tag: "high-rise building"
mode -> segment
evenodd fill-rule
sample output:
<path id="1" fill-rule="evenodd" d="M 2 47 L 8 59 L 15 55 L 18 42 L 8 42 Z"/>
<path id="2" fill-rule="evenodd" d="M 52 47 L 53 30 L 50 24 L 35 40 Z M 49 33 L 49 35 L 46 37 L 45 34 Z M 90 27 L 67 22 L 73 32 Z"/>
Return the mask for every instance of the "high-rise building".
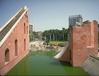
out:
<path id="1" fill-rule="evenodd" d="M 29 30 L 30 32 L 33 31 L 33 25 L 29 25 Z"/>
<path id="2" fill-rule="evenodd" d="M 34 38 L 33 33 L 33 25 L 29 25 L 29 35 L 30 41 L 33 41 Z"/>
<path id="3" fill-rule="evenodd" d="M 81 15 L 72 15 L 70 16 L 69 17 L 69 26 L 81 25 L 83 21 L 83 19 Z"/>

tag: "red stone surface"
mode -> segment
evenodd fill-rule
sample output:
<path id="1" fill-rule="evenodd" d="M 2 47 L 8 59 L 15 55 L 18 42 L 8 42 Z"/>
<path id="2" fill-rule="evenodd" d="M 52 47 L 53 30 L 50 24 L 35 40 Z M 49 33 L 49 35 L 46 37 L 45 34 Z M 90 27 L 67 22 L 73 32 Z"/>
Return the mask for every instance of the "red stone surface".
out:
<path id="1" fill-rule="evenodd" d="M 80 26 L 74 26 L 71 28 L 69 28 L 70 38 L 69 42 L 69 46 L 66 50 L 64 54 L 63 54 L 59 60 L 61 61 L 65 61 L 70 63 L 74 66 L 77 67 L 82 66 L 82 65 L 84 62 L 89 56 L 90 55 L 97 56 L 98 52 L 98 25 L 96 21 L 92 21 L 94 22 L 88 22 L 84 23 Z"/>
<path id="2" fill-rule="evenodd" d="M 75 27 L 77 26 L 73 27 L 72 38 L 72 46 L 71 44 L 72 48 L 72 63 L 70 63 L 74 66 L 81 66 L 84 62 L 89 56 L 90 55 L 94 55 L 95 57 L 98 53 L 98 28 L 97 23 L 98 22 L 95 21 L 91 22 L 84 24 L 83 25 L 79 27 L 80 26 Z"/>
<path id="3" fill-rule="evenodd" d="M 20 21 L 19 21 L 14 29 L 6 40 L 2 45 L 0 48 L 0 75 L 4 75 L 5 74 L 12 68 L 14 67 L 12 66 L 15 66 L 22 58 L 28 54 L 29 50 L 29 30 L 28 32 L 29 28 L 29 25 L 27 13 L 25 13 L 25 14 Z M 8 63 L 6 65 L 5 62 L 5 51 L 8 47 L 9 51 L 9 58 L 10 56 L 9 60 L 10 59 Z M 19 55 L 15 56 L 15 41 L 17 38 L 18 46 L 18 54 Z M 26 43 L 25 46 L 27 47 L 24 47 L 24 39 L 26 39 Z M 24 22 L 25 24 L 25 34 L 24 31 Z"/>

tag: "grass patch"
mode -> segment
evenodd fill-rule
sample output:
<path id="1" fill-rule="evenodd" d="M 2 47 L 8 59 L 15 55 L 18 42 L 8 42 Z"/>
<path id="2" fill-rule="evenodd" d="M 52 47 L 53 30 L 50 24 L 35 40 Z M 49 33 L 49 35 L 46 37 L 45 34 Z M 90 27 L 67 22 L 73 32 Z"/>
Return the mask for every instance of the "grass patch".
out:
<path id="1" fill-rule="evenodd" d="M 51 41 L 50 40 L 49 45 L 51 45 L 54 46 L 52 45 L 56 46 L 60 46 L 64 47 L 66 43 L 65 41 Z"/>

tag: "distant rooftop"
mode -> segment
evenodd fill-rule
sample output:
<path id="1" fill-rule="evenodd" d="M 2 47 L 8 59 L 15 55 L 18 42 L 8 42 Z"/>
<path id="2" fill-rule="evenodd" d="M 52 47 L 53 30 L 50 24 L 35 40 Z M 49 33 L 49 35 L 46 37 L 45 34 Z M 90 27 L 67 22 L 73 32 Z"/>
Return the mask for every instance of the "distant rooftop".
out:
<path id="1" fill-rule="evenodd" d="M 72 26 L 78 25 L 81 25 L 83 21 L 83 19 L 81 15 L 73 15 L 69 16 L 69 24 L 70 28 Z"/>
<path id="2" fill-rule="evenodd" d="M 82 18 L 82 16 L 80 15 L 70 15 L 69 18 L 73 17 L 71 18 L 80 17 Z"/>

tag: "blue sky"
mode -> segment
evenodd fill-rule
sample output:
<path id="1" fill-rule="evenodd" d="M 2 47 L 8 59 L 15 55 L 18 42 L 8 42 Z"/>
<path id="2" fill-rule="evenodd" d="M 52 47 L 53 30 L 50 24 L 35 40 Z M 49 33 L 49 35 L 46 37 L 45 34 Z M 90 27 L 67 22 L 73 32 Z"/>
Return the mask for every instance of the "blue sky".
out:
<path id="1" fill-rule="evenodd" d="M 37 31 L 43 31 L 49 29 L 62 29 L 64 26 L 64 28 L 68 28 L 68 18 L 70 15 L 74 15 L 81 14 L 84 20 L 95 20 L 99 21 L 99 0 L 0 0 L 0 27 L 4 25 L 20 8 L 25 6 L 26 5 L 29 9 L 29 17 L 30 25 L 31 23 L 34 27 L 34 30 Z"/>

